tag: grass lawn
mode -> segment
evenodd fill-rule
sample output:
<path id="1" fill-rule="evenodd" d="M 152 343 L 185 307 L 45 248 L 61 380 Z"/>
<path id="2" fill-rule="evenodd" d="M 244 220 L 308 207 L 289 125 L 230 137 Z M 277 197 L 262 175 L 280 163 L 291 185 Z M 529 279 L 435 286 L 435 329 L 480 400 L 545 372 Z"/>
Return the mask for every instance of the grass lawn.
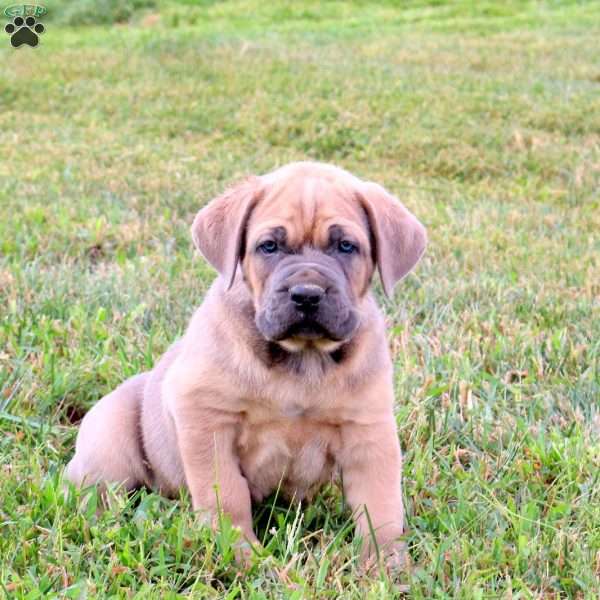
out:
<path id="1" fill-rule="evenodd" d="M 12 49 L 4 33 L 0 54 L 0 598 L 386 598 L 598 598 L 600 588 L 600 4 L 592 2 L 311 2 L 144 2 L 86 0 L 81 3 L 52 1 L 40 47 Z M 92 494 L 88 502 L 61 492 L 60 473 L 73 451 L 77 422 L 91 405 L 125 378 L 150 366 L 183 330 L 215 274 L 193 251 L 188 228 L 197 209 L 236 178 L 305 157 L 332 162 L 387 186 L 428 226 L 429 253 L 389 301 L 380 298 L 388 319 L 396 370 L 397 422 L 405 456 L 404 491 L 413 570 L 396 581 L 359 572 L 348 513 L 338 489 L 325 490 L 311 507 L 286 506 L 273 500 L 256 508 L 257 527 L 266 549 L 249 572 L 239 572 L 232 559 L 230 530 L 215 534 L 195 523 L 187 496 L 172 502 L 145 491 L 97 517 Z"/>

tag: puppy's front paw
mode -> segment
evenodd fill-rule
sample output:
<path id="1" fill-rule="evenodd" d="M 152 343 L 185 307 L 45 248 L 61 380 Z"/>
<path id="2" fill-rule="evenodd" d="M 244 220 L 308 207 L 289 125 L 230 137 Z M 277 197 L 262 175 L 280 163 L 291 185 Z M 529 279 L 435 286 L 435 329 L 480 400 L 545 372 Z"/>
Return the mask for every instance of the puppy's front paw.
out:
<path id="1" fill-rule="evenodd" d="M 407 544 L 404 542 L 396 542 L 386 550 L 384 550 L 383 557 L 386 569 L 391 573 L 397 573 L 410 571 L 411 566 L 410 557 Z"/>
<path id="2" fill-rule="evenodd" d="M 390 576 L 410 571 L 411 564 L 407 544 L 401 541 L 397 541 L 380 548 L 378 553 L 372 551 L 364 561 L 364 568 L 366 572 L 370 572 L 378 568 L 383 568 Z"/>
<path id="3" fill-rule="evenodd" d="M 234 554 L 236 563 L 242 568 L 247 569 L 251 567 L 253 562 L 253 557 L 260 553 L 262 546 L 254 534 L 253 533 L 250 540 L 246 535 L 245 537 L 242 531 L 241 537 L 234 544 Z"/>

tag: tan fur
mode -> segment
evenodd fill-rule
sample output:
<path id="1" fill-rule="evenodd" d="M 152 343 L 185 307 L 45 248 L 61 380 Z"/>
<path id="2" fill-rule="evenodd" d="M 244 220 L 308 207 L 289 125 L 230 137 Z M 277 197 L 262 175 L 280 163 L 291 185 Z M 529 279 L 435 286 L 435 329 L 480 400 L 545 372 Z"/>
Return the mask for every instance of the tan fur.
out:
<path id="1" fill-rule="evenodd" d="M 392 368 L 382 316 L 368 288 L 376 266 L 389 294 L 395 283 L 411 269 L 423 253 L 426 237 L 422 225 L 395 199 L 379 186 L 367 183 L 336 167 L 314 163 L 294 163 L 261 177 L 253 177 L 209 204 L 197 217 L 193 226 L 193 241 L 221 274 L 192 318 L 185 335 L 163 357 L 152 371 L 135 377 L 101 400 L 85 417 L 77 441 L 76 454 L 67 468 L 67 477 L 76 483 L 118 482 L 129 488 L 144 484 L 174 496 L 182 486 L 188 487 L 194 508 L 213 518 L 219 505 L 241 529 L 247 541 L 257 543 L 252 527 L 251 498 L 258 501 L 279 487 L 287 497 L 309 498 L 321 484 L 342 473 L 345 497 L 356 514 L 359 535 L 364 538 L 364 557 L 372 554 L 375 541 L 392 562 L 402 558 L 403 511 L 401 489 L 401 456 L 393 410 Z M 324 248 L 331 225 L 339 225 L 361 245 L 360 259 L 348 275 L 352 303 L 360 315 L 360 324 L 350 340 L 287 338 L 278 345 L 292 354 L 286 364 L 269 363 L 262 355 L 266 343 L 255 330 L 254 315 L 261 303 L 268 271 L 252 251 L 268 228 L 283 226 L 293 247 Z M 330 357 L 340 347 L 347 354 L 337 363 Z M 377 539 L 372 541 L 365 508 Z"/>

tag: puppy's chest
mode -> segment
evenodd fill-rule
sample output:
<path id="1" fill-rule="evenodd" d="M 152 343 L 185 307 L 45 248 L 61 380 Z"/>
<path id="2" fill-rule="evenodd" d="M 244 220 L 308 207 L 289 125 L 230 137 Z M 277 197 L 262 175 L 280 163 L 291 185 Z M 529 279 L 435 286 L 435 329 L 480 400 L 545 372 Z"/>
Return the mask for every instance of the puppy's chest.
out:
<path id="1" fill-rule="evenodd" d="M 322 485 L 331 479 L 335 474 L 335 458 L 340 446 L 339 429 L 334 425 L 323 423 L 300 416 L 294 416 L 269 419 L 265 418 L 260 419 L 244 419 L 241 425 L 237 441 L 237 447 L 241 469 L 248 482 L 253 499 L 260 501 L 278 488 L 283 497 L 299 499 L 310 497 Z"/>

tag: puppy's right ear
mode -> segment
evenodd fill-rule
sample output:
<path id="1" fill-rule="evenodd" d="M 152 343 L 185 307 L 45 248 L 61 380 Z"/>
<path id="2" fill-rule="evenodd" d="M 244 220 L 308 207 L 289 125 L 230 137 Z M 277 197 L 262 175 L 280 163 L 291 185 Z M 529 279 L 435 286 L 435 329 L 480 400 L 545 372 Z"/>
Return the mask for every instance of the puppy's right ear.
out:
<path id="1" fill-rule="evenodd" d="M 246 227 L 251 213 L 258 199 L 260 192 L 260 179 L 256 177 L 250 177 L 213 200 L 196 215 L 191 230 L 192 238 L 195 245 L 206 259 L 224 278 L 228 289 L 233 284 L 238 263 L 242 257 L 244 249 Z"/>

